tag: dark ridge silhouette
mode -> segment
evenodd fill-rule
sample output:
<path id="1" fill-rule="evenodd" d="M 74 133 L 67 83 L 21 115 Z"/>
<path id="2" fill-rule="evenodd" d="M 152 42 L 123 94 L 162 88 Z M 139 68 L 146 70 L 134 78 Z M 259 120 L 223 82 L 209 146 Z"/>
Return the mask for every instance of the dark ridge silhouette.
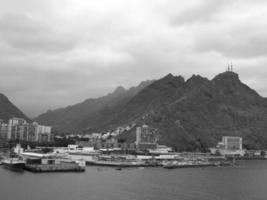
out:
<path id="1" fill-rule="evenodd" d="M 166 144 L 174 147 L 179 150 L 206 150 L 210 147 L 215 145 L 220 140 L 222 136 L 230 135 L 243 136 L 244 148 L 267 148 L 267 100 L 259 95 L 259 94 L 240 81 L 238 74 L 229 71 L 216 75 L 211 81 L 198 75 L 194 75 L 186 81 L 180 76 L 176 76 L 169 74 L 161 79 L 145 84 L 141 87 L 132 88 L 126 91 L 121 87 L 115 91 L 119 95 L 110 94 L 104 97 L 97 99 L 89 99 L 82 103 L 62 109 L 49 112 L 39 116 L 37 120 L 42 123 L 52 125 L 62 131 L 72 130 L 77 132 L 88 133 L 92 131 L 103 131 L 115 129 L 116 127 L 134 123 L 141 124 L 145 123 L 160 130 L 160 143 Z M 133 129 L 133 131 L 123 133 L 120 137 L 127 142 L 133 142 L 135 133 Z"/>
<path id="2" fill-rule="evenodd" d="M 29 122 L 31 121 L 28 117 L 13 104 L 9 101 L 9 100 L 5 95 L 0 93 L 0 119 L 4 120 L 7 123 L 10 118 L 15 117 L 23 118 Z"/>

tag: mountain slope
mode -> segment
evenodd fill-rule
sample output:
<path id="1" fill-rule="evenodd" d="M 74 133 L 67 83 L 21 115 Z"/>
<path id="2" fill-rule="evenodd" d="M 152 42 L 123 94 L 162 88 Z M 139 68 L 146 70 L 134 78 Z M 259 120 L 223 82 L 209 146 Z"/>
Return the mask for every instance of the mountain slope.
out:
<path id="1" fill-rule="evenodd" d="M 182 93 L 184 80 L 182 77 L 178 76 L 178 77 L 169 74 L 166 76 L 150 84 L 146 87 L 138 92 L 133 96 L 125 101 L 127 102 L 117 104 L 117 106 L 110 107 L 105 113 L 104 109 L 94 115 L 94 119 L 86 119 L 81 127 L 86 127 L 87 124 L 87 129 L 90 133 L 90 130 L 102 130 L 113 129 L 117 127 L 117 126 L 129 124 L 137 121 L 142 118 L 148 113 L 172 102 L 178 96 Z"/>
<path id="2" fill-rule="evenodd" d="M 237 74 L 230 72 L 220 74 L 210 81 L 204 81 L 199 85 L 189 90 L 185 90 L 183 95 L 177 100 L 157 113 L 146 119 L 146 122 L 156 127 L 160 128 L 162 135 L 162 142 L 175 146 L 179 149 L 196 149 L 202 150 L 206 148 L 214 145 L 220 140 L 223 135 L 235 135 L 243 137 L 245 147 L 252 148 L 258 148 L 267 147 L 267 135 L 265 134 L 267 130 L 267 103 L 265 99 L 260 96 L 254 91 L 240 81 Z M 169 140 L 175 135 L 181 139 L 183 136 L 188 135 L 188 140 L 187 145 L 183 148 L 184 144 L 178 140 Z M 187 87 L 188 83 L 187 81 L 184 86 Z"/>
<path id="3" fill-rule="evenodd" d="M 79 104 L 74 106 L 52 112 L 54 115 L 47 113 L 39 117 L 42 123 L 55 121 L 55 125 L 68 129 L 89 133 L 95 130 L 99 131 L 110 130 L 122 125 L 136 123 L 141 125 L 145 123 L 153 127 L 158 128 L 160 135 L 160 143 L 169 145 L 174 147 L 178 150 L 207 150 L 207 148 L 215 145 L 220 140 L 222 136 L 231 135 L 242 136 L 245 148 L 267 148 L 267 99 L 262 97 L 246 85 L 242 83 L 236 73 L 227 71 L 216 76 L 211 81 L 198 75 L 194 75 L 189 79 L 186 82 L 183 77 L 170 74 L 160 79 L 146 85 L 132 92 L 119 88 L 118 95 L 110 96 L 111 94 L 101 98 L 88 100 L 82 103 L 89 102 L 86 107 L 81 108 L 78 115 L 74 115 L 70 110 L 79 108 Z M 135 136 L 135 131 L 122 133 L 119 138 L 133 143 Z M 86 109 L 90 110 L 90 113 L 82 114 Z M 55 115 L 57 120 L 52 119 Z M 67 118 L 71 118 L 70 122 Z"/>
<path id="4" fill-rule="evenodd" d="M 10 118 L 15 117 L 24 118 L 25 120 L 30 121 L 28 117 L 13 104 L 12 104 L 6 96 L 0 93 L 0 119 L 3 119 L 7 123 Z"/>
<path id="5" fill-rule="evenodd" d="M 154 81 L 143 81 L 139 86 L 130 88 L 131 89 L 127 90 L 120 86 L 114 92 L 102 97 L 94 99 L 88 99 L 78 104 L 59 109 L 53 111 L 49 111 L 37 117 L 35 120 L 40 123 L 47 125 L 53 126 L 56 131 L 63 132 L 69 132 L 86 129 L 86 128 L 90 128 L 90 124 L 96 123 L 97 119 L 102 117 L 102 118 L 111 114 L 111 108 L 118 108 L 122 106 L 127 103 L 129 99 L 130 99 L 134 96 L 141 90 L 153 82 Z"/>

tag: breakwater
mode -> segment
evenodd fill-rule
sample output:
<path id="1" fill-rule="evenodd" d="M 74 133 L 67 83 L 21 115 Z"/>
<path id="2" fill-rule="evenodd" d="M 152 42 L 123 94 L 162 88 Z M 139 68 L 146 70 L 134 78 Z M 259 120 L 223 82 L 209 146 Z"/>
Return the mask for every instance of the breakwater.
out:
<path id="1" fill-rule="evenodd" d="M 26 164 L 24 167 L 24 169 L 32 172 L 83 172 L 85 171 L 85 167 L 82 167 L 75 163 L 62 163 L 58 164 L 44 164 L 46 165 L 40 164 L 32 165 Z"/>

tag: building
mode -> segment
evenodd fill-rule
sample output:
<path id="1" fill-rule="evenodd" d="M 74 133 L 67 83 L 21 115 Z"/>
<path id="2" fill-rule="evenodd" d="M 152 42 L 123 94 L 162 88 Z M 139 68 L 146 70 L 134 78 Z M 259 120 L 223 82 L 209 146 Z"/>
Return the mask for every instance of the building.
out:
<path id="1" fill-rule="evenodd" d="M 52 141 L 51 132 L 51 128 L 52 127 L 48 126 L 39 125 L 37 122 L 29 123 L 25 120 L 21 118 L 11 118 L 8 123 L 7 128 L 7 135 L 6 139 L 9 140 L 32 141 L 30 142 L 50 142 Z M 5 126 L 0 126 L 3 127 Z"/>
<path id="2" fill-rule="evenodd" d="M 154 154 L 162 154 L 160 155 L 164 154 L 168 154 L 174 150 L 172 148 L 165 145 L 157 145 L 156 149 L 153 149 L 149 150 L 149 153 Z"/>
<path id="3" fill-rule="evenodd" d="M 242 139 L 241 137 L 229 136 L 223 136 L 222 139 L 222 141 L 218 142 L 217 146 L 215 147 L 219 149 L 232 150 L 242 150 Z"/>
<path id="4" fill-rule="evenodd" d="M 218 154 L 226 156 L 244 156 L 245 152 L 243 149 L 242 144 L 242 139 L 241 137 L 231 136 L 223 136 L 222 139 L 222 141 L 218 142 L 216 148 L 210 148 L 211 153 L 214 154 Z"/>
<path id="5" fill-rule="evenodd" d="M 242 139 L 241 137 L 225 136 L 223 137 L 222 138 L 222 144 L 223 144 L 225 149 L 228 150 L 242 150 Z"/>
<path id="6" fill-rule="evenodd" d="M 6 140 L 8 135 L 8 124 L 4 123 L 4 122 L 1 118 L 0 120 L 0 140 Z"/>
<path id="7" fill-rule="evenodd" d="M 27 140 L 27 134 L 28 126 L 29 124 L 24 119 L 20 118 L 10 118 L 8 124 L 8 134 L 7 139 L 10 140 Z"/>
<path id="8" fill-rule="evenodd" d="M 143 127 L 137 127 L 136 130 L 136 146 L 138 150 L 145 150 L 152 149 L 156 149 L 157 145 L 158 139 L 157 129 L 152 128 L 146 125 L 141 126 Z"/>
<path id="9" fill-rule="evenodd" d="M 34 141 L 39 142 L 50 142 L 51 140 L 51 127 L 49 126 L 40 125 L 36 122 L 35 122 L 33 123 L 32 123 L 34 134 Z"/>

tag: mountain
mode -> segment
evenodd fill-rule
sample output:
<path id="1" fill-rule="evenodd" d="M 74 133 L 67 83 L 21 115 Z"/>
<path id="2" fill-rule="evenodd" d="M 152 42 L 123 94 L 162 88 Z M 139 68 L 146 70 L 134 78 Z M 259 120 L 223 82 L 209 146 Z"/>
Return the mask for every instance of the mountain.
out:
<path id="1" fill-rule="evenodd" d="M 226 72 L 218 75 L 210 81 L 204 78 L 198 76 L 194 76 L 184 83 L 180 88 L 182 91 L 173 102 L 157 110 L 152 110 L 150 115 L 144 121 L 146 123 L 159 128 L 161 135 L 161 141 L 166 144 L 173 146 L 181 150 L 187 150 L 194 149 L 202 150 L 214 145 L 225 135 L 234 135 L 243 137 L 244 141 L 244 146 L 248 148 L 267 148 L 267 135 L 265 134 L 267 130 L 267 101 L 253 90 L 239 80 L 238 74 L 231 72 Z"/>
<path id="2" fill-rule="evenodd" d="M 159 129 L 160 143 L 172 146 L 178 150 L 207 150 L 208 147 L 215 146 L 222 136 L 233 135 L 243 137 L 244 145 L 247 148 L 267 148 L 267 99 L 263 98 L 256 92 L 240 81 L 238 74 L 228 71 L 215 76 L 211 81 L 198 75 L 194 75 L 185 81 L 183 77 L 170 74 L 158 80 L 127 90 L 121 87 L 116 89 L 114 93 L 108 95 L 97 99 L 90 99 L 80 104 L 57 110 L 48 112 L 38 117 L 37 121 L 46 124 L 53 125 L 60 130 L 69 130 L 91 132 L 95 130 L 100 131 L 113 129 L 118 126 L 136 123 L 141 125 L 146 124 Z M 120 135 L 119 138 L 129 142 L 133 142 L 135 138 L 135 131 L 131 130 Z"/>
<path id="3" fill-rule="evenodd" d="M 108 116 L 111 115 L 122 107 L 134 96 L 140 91 L 154 81 L 145 81 L 140 83 L 137 87 L 133 87 L 127 90 L 121 86 L 117 87 L 114 92 L 102 97 L 93 99 L 88 99 L 80 103 L 70 106 L 51 111 L 51 109 L 45 113 L 38 116 L 35 120 L 40 123 L 47 125 L 53 126 L 54 129 L 59 132 L 71 132 L 79 130 L 88 129 L 92 128 L 91 124 L 100 124 L 105 118 L 105 120 L 109 118 Z"/>
<path id="4" fill-rule="evenodd" d="M 31 121 L 28 117 L 13 104 L 12 104 L 6 96 L 0 93 L 0 119 L 5 120 L 3 121 L 8 122 L 9 119 L 13 117 L 16 117 L 23 118 L 28 121 Z"/>

